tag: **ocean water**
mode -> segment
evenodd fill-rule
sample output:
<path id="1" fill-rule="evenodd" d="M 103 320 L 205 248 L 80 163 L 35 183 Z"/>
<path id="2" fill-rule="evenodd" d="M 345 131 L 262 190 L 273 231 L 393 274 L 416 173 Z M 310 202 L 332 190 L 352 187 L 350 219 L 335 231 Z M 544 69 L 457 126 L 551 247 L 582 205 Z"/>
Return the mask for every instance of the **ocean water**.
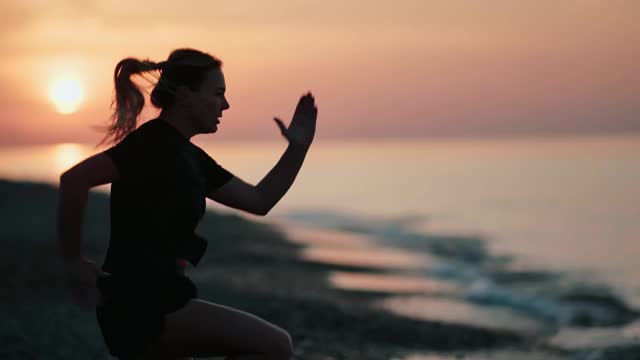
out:
<path id="1" fill-rule="evenodd" d="M 418 234 L 479 238 L 489 254 L 511 258 L 511 268 L 567 272 L 595 283 L 605 283 L 634 305 L 640 305 L 640 167 L 640 136 L 600 136 L 592 137 L 455 140 L 380 140 L 316 143 L 310 151 L 294 185 L 270 215 L 283 217 L 303 223 L 332 228 L 363 229 L 379 235 L 378 227 L 393 242 Z M 258 183 L 275 164 L 284 150 L 284 144 L 264 144 L 260 145 L 201 143 L 223 165 L 249 182 Z"/>
<path id="2" fill-rule="evenodd" d="M 478 302 L 500 302 L 549 317 L 558 317 L 558 310 L 544 297 L 539 301 L 521 297 L 519 292 L 497 287 L 498 275 L 534 279 L 548 273 L 571 278 L 571 284 L 599 293 L 606 290 L 631 306 L 640 307 L 640 136 L 593 136 L 544 138 L 431 140 L 381 139 L 345 141 L 325 141 L 318 139 L 308 153 L 306 161 L 290 191 L 264 220 L 278 219 L 314 227 L 366 234 L 389 246 L 430 253 L 451 261 L 431 272 L 434 276 L 472 282 L 473 293 L 467 296 Z M 99 151 L 91 145 L 60 144 L 56 145 L 0 148 L 0 178 L 56 183 L 60 173 L 84 158 Z M 257 184 L 277 162 L 287 145 L 282 142 L 231 143 L 210 141 L 195 137 L 194 141 L 226 168 L 249 183 Z M 566 282 L 553 281 L 535 289 L 536 293 L 559 291 L 551 287 L 567 287 Z M 234 211 L 209 200 L 208 206 L 221 211 Z M 109 185 L 104 185 L 98 191 L 108 191 Z"/>

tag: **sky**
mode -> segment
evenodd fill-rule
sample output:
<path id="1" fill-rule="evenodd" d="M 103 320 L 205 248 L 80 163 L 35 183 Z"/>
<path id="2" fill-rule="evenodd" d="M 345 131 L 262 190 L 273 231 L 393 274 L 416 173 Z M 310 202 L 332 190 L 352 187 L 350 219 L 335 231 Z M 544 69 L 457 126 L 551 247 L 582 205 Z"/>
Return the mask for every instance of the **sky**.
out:
<path id="1" fill-rule="evenodd" d="M 640 2 L 635 0 L 418 0 L 234 1 L 189 0 L 179 1 L 4 0 L 0 9 L 0 145 L 72 142 L 96 144 L 104 135 L 94 128 L 108 123 L 113 92 L 113 72 L 117 62 L 126 57 L 149 58 L 156 61 L 165 60 L 174 48 L 192 47 L 222 58 L 230 109 L 225 111 L 218 132 L 213 135 L 218 140 L 278 140 L 281 136 L 272 118 L 277 115 L 288 124 L 299 97 L 308 90 L 314 93 L 318 110 L 316 139 L 547 136 L 640 132 L 640 21 Z M 69 78 L 80 81 L 83 99 L 75 113 L 59 114 L 48 92 L 57 79 Z M 140 122 L 152 117 L 158 112 L 148 103 Z M 152 83 L 138 82 L 150 90 Z"/>

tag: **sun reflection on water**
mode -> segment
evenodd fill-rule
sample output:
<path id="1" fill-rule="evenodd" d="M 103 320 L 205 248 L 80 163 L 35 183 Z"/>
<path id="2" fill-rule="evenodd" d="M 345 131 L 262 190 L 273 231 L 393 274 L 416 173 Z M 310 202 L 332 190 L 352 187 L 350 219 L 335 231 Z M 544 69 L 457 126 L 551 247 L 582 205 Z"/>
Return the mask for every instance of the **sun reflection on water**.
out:
<path id="1" fill-rule="evenodd" d="M 61 174 L 65 171 L 69 169 L 89 155 L 89 148 L 81 144 L 73 143 L 59 143 L 61 144 L 35 146 L 29 147 L 4 147 L 0 148 L 0 162 L 1 166 L 0 177 L 18 181 L 29 181 L 42 182 L 57 185 Z"/>

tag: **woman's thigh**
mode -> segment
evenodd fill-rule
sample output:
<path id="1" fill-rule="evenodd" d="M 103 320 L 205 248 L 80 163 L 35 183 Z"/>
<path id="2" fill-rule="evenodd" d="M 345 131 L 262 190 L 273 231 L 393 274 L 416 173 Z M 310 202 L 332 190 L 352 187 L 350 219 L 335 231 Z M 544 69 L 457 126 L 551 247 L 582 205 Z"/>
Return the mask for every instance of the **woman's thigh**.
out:
<path id="1" fill-rule="evenodd" d="M 291 351 L 291 340 L 288 333 L 283 329 L 257 316 L 240 310 L 198 299 L 191 299 L 184 307 L 165 316 L 165 328 L 159 339 L 149 350 L 143 359 L 172 358 L 177 358 L 189 356 L 200 357 L 259 354 L 285 354 Z"/>

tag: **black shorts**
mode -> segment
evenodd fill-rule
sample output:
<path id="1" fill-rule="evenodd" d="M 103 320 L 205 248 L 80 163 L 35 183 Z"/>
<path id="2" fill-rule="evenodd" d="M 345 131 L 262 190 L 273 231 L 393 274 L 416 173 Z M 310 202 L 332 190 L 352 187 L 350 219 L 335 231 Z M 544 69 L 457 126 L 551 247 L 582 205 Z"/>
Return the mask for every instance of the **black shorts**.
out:
<path id="1" fill-rule="evenodd" d="M 134 277 L 120 278 L 114 276 L 98 278 L 97 286 L 101 293 L 103 300 L 103 304 L 96 307 L 96 317 L 106 345 L 111 355 L 123 360 L 135 359 L 145 352 L 149 346 L 155 342 L 163 332 L 165 323 L 165 315 L 178 310 L 186 305 L 190 299 L 198 297 L 198 291 L 194 283 L 184 274 L 177 273 L 172 275 L 152 276 L 145 278 Z"/>

